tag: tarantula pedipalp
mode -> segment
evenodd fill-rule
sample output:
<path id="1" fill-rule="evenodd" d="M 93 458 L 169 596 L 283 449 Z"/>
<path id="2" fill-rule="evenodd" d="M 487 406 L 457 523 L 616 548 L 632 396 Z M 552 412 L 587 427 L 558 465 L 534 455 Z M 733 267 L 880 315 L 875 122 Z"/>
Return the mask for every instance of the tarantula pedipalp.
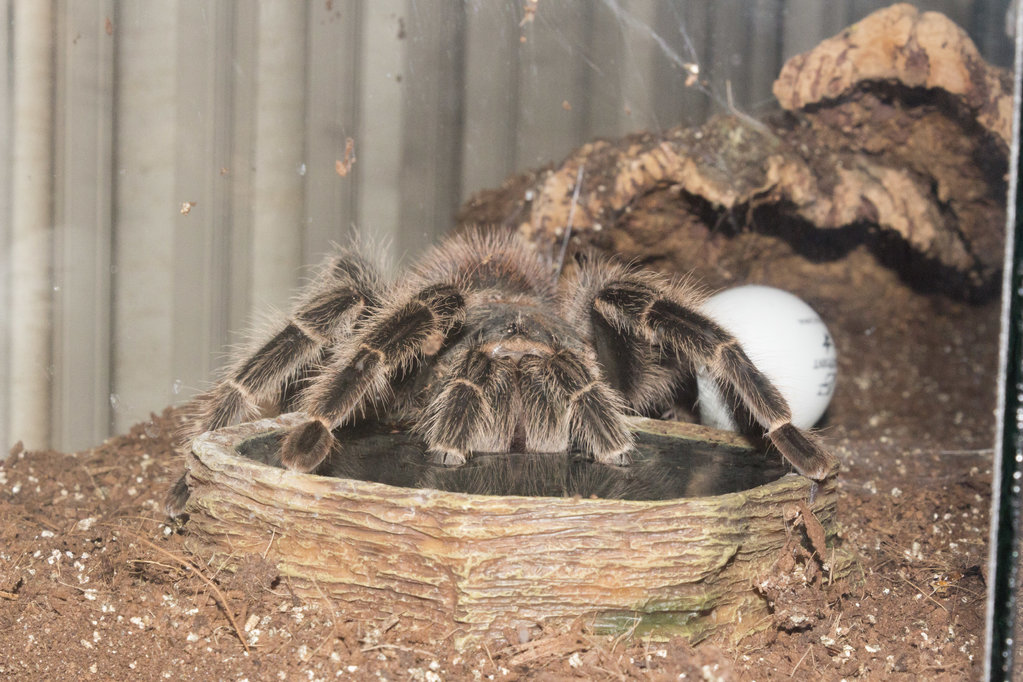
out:
<path id="1" fill-rule="evenodd" d="M 446 239 L 394 284 L 385 284 L 368 262 L 354 250 L 336 255 L 301 297 L 290 319 L 265 343 L 230 366 L 223 379 L 199 400 L 199 412 L 186 437 L 256 416 L 262 404 L 305 411 L 309 420 L 289 432 L 282 443 L 281 462 L 293 470 L 313 472 L 335 447 L 334 429 L 373 414 L 411 424 L 436 462 L 455 466 L 476 452 L 562 452 L 574 447 L 605 465 L 627 465 L 632 438 L 624 415 L 670 405 L 687 366 L 702 366 L 751 415 L 782 454 L 803 475 L 819 480 L 830 474 L 836 460 L 811 437 L 791 424 L 788 404 L 767 378 L 757 369 L 734 338 L 699 310 L 700 298 L 693 287 L 658 274 L 594 258 L 584 259 L 572 275 L 560 279 L 528 244 L 508 233 L 472 231 Z M 182 512 L 189 491 L 183 477 L 171 491 L 167 508 L 172 515 Z"/>

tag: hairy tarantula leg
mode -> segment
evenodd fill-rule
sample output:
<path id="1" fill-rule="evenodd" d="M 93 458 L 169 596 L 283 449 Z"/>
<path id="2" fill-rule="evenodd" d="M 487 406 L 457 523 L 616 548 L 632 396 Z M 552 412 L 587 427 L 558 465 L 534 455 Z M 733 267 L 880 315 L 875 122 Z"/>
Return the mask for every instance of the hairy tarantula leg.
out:
<path id="1" fill-rule="evenodd" d="M 184 473 L 175 483 L 167 493 L 164 504 L 166 514 L 171 517 L 179 517 L 183 512 L 190 493 L 187 483 L 187 478 Z"/>
<path id="2" fill-rule="evenodd" d="M 566 348 L 558 348 L 549 354 L 524 356 L 520 362 L 522 400 L 527 432 L 527 449 L 534 451 L 557 451 L 567 449 L 569 434 L 584 452 L 592 454 L 597 461 L 606 464 L 626 464 L 633 440 L 624 418 L 626 406 L 621 396 L 600 379 L 596 368 L 591 368 L 579 354 Z"/>
<path id="3" fill-rule="evenodd" d="M 759 424 L 766 429 L 767 435 L 782 454 L 801 474 L 816 480 L 825 478 L 837 467 L 837 460 L 812 437 L 792 425 L 789 407 L 777 388 L 756 367 L 743 350 L 739 342 L 717 323 L 685 303 L 682 295 L 672 296 L 673 287 L 665 285 L 655 288 L 654 281 L 644 277 L 624 277 L 603 287 L 593 300 L 593 309 L 612 326 L 631 329 L 644 335 L 650 343 L 670 349 L 705 365 L 714 379 L 737 396 Z"/>
<path id="4" fill-rule="evenodd" d="M 321 275 L 309 286 L 283 327 L 251 354 L 241 358 L 231 365 L 222 380 L 210 391 L 201 397 L 198 419 L 190 426 L 192 436 L 207 430 L 216 429 L 258 413 L 259 404 L 277 399 L 288 381 L 319 360 L 324 349 L 347 331 L 368 306 L 377 306 L 380 286 L 375 270 L 357 254 L 348 252 L 330 259 Z"/>
<path id="5" fill-rule="evenodd" d="M 652 331 L 670 342 L 673 347 L 685 349 L 704 363 L 716 381 L 732 389 L 757 421 L 767 430 L 767 435 L 783 455 L 801 474 L 816 480 L 826 478 L 835 468 L 837 460 L 814 439 L 791 424 L 791 412 L 785 399 L 767 377 L 760 372 L 746 354 L 737 340 L 716 323 L 705 316 L 668 299 L 660 299 L 652 303 L 646 314 L 646 321 Z"/>
<path id="6" fill-rule="evenodd" d="M 329 453 L 334 441 L 331 430 L 343 423 L 353 412 L 382 398 L 390 388 L 390 380 L 397 372 L 410 370 L 419 362 L 437 352 L 453 329 L 464 320 L 465 302 L 459 290 L 449 285 L 438 285 L 424 288 L 410 299 L 381 314 L 353 340 L 352 351 L 341 353 L 317 378 L 305 392 L 302 407 L 312 419 L 291 431 L 283 440 L 280 459 L 286 467 L 301 471 L 312 471 Z"/>
<path id="7" fill-rule="evenodd" d="M 451 374 L 441 391 L 430 403 L 424 412 L 420 428 L 432 459 L 438 463 L 450 466 L 463 464 L 470 453 L 476 451 L 501 452 L 509 450 L 514 434 L 517 413 L 514 363 L 509 357 L 492 357 L 478 347 L 472 347 L 451 364 Z"/>
<path id="8" fill-rule="evenodd" d="M 204 431 L 216 429 L 258 415 L 260 402 L 269 402 L 282 393 L 287 382 L 309 368 L 318 361 L 324 349 L 349 330 L 354 322 L 368 307 L 377 305 L 381 286 L 375 269 L 359 255 L 349 250 L 329 259 L 319 276 L 307 287 L 284 326 L 250 355 L 242 357 L 229 367 L 223 379 L 213 388 L 198 398 L 198 414 L 177 433 L 178 443 L 185 444 Z M 170 490 L 165 501 L 165 507 L 169 516 L 179 516 L 183 511 L 189 494 L 186 480 L 183 475 Z"/>

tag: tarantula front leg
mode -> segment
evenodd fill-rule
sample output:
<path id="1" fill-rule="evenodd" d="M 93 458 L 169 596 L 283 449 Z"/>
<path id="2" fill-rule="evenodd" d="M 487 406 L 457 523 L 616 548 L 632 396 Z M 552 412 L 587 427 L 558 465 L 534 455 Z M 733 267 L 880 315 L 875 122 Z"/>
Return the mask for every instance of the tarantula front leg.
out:
<path id="1" fill-rule="evenodd" d="M 436 460 L 449 465 L 462 465 L 470 452 L 504 452 L 516 446 L 531 452 L 565 452 L 572 441 L 598 461 L 608 464 L 624 464 L 633 441 L 623 416 L 626 407 L 620 396 L 600 380 L 598 371 L 578 353 L 562 348 L 526 353 L 518 361 L 497 351 L 493 356 L 485 346 L 477 345 L 460 355 L 451 365 L 449 377 L 439 393 L 426 408 L 421 429 L 430 451 Z"/>
<path id="2" fill-rule="evenodd" d="M 281 461 L 289 469 L 307 472 L 316 468 L 328 455 L 334 443 L 332 430 L 346 421 L 354 412 L 382 399 L 390 389 L 392 380 L 412 370 L 439 350 L 450 333 L 465 319 L 465 301 L 460 291 L 451 285 L 437 285 L 422 289 L 417 294 L 378 313 L 362 331 L 341 347 L 332 363 L 325 368 L 303 395 L 301 407 L 312 419 L 290 431 L 281 445 Z"/>
<path id="3" fill-rule="evenodd" d="M 620 394 L 602 380 L 598 369 L 580 353 L 561 347 L 549 353 L 524 356 L 519 363 L 521 395 L 527 450 L 537 452 L 554 452 L 566 450 L 571 437 L 579 448 L 602 463 L 616 465 L 627 464 L 633 440 L 624 418 L 626 406 Z"/>
<path id="4" fill-rule="evenodd" d="M 359 256 L 349 252 L 333 258 L 302 296 L 286 323 L 264 343 L 249 355 L 241 357 L 229 366 L 223 377 L 214 388 L 200 398 L 198 414 L 185 437 L 222 427 L 257 414 L 260 405 L 278 401 L 287 383 L 318 361 L 325 349 L 350 330 L 355 321 L 367 308 L 378 304 L 380 286 L 375 270 Z"/>
<path id="5" fill-rule="evenodd" d="M 441 464 L 455 466 L 463 464 L 471 452 L 501 452 L 509 450 L 515 434 L 518 397 L 515 387 L 516 366 L 510 357 L 493 357 L 477 344 L 461 353 L 451 363 L 449 376 L 438 394 L 426 407 L 419 427 L 432 459 Z"/>
<path id="6" fill-rule="evenodd" d="M 228 367 L 220 381 L 210 390 L 198 398 L 197 414 L 177 433 L 177 440 L 184 444 L 203 432 L 220 428 L 258 415 L 260 406 L 280 400 L 285 393 L 287 384 L 314 366 L 327 348 L 343 335 L 349 333 L 356 320 L 369 308 L 378 305 L 381 286 L 375 269 L 355 252 L 344 252 L 329 260 L 318 277 L 309 285 L 283 326 L 251 354 L 241 357 Z M 187 481 L 184 474 L 169 491 L 165 506 L 170 517 L 182 513 L 188 497 Z"/>
<path id="7" fill-rule="evenodd" d="M 791 414 L 788 404 L 774 385 L 756 367 L 746 354 L 737 340 L 718 324 L 697 310 L 696 300 L 684 287 L 668 284 L 652 276 L 623 272 L 603 283 L 592 300 L 592 310 L 613 328 L 630 332 L 644 339 L 646 343 L 668 350 L 705 366 L 713 378 L 727 391 L 732 391 L 766 432 L 767 436 L 789 462 L 803 475 L 816 480 L 824 479 L 836 468 L 837 460 L 812 437 L 791 424 Z"/>

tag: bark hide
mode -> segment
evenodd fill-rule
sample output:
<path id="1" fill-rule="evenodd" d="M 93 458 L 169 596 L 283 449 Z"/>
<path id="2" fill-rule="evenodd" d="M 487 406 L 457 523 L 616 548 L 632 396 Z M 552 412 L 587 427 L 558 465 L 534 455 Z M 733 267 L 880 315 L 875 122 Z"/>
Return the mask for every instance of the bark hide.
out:
<path id="1" fill-rule="evenodd" d="M 739 279 L 734 271 L 750 268 L 748 244 L 737 253 L 726 242 L 749 233 L 778 237 L 806 259 L 817 262 L 838 259 L 858 243 L 873 251 L 880 267 L 893 267 L 920 288 L 942 291 L 966 299 L 989 298 L 997 292 L 1003 254 L 1007 160 L 1012 117 L 1011 74 L 985 63 L 964 31 L 942 15 L 899 4 L 875 13 L 785 65 L 773 88 L 782 109 L 761 122 L 739 112 L 720 115 L 699 128 L 675 128 L 662 134 L 640 133 L 613 141 L 599 140 L 584 145 L 557 166 L 513 177 L 499 189 L 477 194 L 461 209 L 459 224 L 493 224 L 515 229 L 555 255 L 569 225 L 572 250 L 592 246 L 651 267 L 679 272 L 695 270 L 714 287 Z"/>

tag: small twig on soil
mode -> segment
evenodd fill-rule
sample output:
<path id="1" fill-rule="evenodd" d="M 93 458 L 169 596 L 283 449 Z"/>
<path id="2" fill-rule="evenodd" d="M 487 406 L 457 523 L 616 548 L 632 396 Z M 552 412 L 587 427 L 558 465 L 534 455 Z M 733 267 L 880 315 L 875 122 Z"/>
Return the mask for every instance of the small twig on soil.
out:
<path id="1" fill-rule="evenodd" d="M 489 660 L 492 667 L 497 671 L 497 667 L 494 661 L 488 646 L 486 642 L 483 642 L 482 645 L 484 650 Z"/>
<path id="2" fill-rule="evenodd" d="M 382 635 L 392 629 L 399 621 L 399 616 L 395 616 L 380 626 L 379 630 Z"/>
<path id="3" fill-rule="evenodd" d="M 47 520 L 36 515 L 29 515 L 29 518 L 33 521 L 42 525 L 46 527 L 55 533 L 63 533 L 63 530 L 58 526 L 52 523 Z"/>
<path id="4" fill-rule="evenodd" d="M 75 590 L 84 594 L 88 592 L 90 588 L 84 588 L 76 585 L 68 584 L 58 579 L 55 581 L 58 584 L 70 589 Z M 63 600 L 67 600 L 63 597 L 58 597 L 57 597 Z M 49 595 L 52 596 L 58 596 L 56 595 Z"/>
<path id="5" fill-rule="evenodd" d="M 117 472 L 123 471 L 123 467 L 118 465 L 110 465 L 101 467 L 91 470 L 87 470 L 92 476 L 116 471 Z"/>
<path id="6" fill-rule="evenodd" d="M 527 665 L 539 660 L 549 658 L 564 657 L 574 652 L 591 649 L 593 644 L 588 642 L 577 632 L 570 631 L 562 634 L 534 640 L 514 648 L 515 654 L 508 660 L 511 666 Z"/>
<path id="7" fill-rule="evenodd" d="M 948 609 L 942 604 L 938 601 L 930 594 L 926 594 L 924 590 L 908 579 L 905 576 L 899 575 L 900 578 L 915 589 L 922 595 L 937 605 L 948 614 Z"/>
<path id="8" fill-rule="evenodd" d="M 276 535 L 276 530 L 271 528 L 272 532 L 271 537 L 262 555 L 262 559 L 265 560 L 272 545 Z"/>
<path id="9" fill-rule="evenodd" d="M 381 649 L 391 649 L 401 651 L 408 653 L 413 653 L 431 659 L 437 658 L 438 654 L 436 652 L 432 652 L 421 649 L 386 643 L 381 643 L 359 649 L 363 653 Z"/>
<path id="10" fill-rule="evenodd" d="M 5 576 L 13 576 L 14 572 L 18 567 L 22 560 L 26 556 L 27 552 L 23 551 L 4 573 L 5 577 L 2 583 L 8 583 L 8 578 Z"/>
<path id="11" fill-rule="evenodd" d="M 808 646 L 806 651 L 793 668 L 790 672 L 790 677 L 794 677 L 796 672 L 802 663 L 811 652 L 812 649 L 812 645 Z"/>
<path id="12" fill-rule="evenodd" d="M 0 590 L 0 598 L 11 600 L 17 600 L 18 598 L 16 593 Z"/>
<path id="13" fill-rule="evenodd" d="M 613 677 L 625 682 L 627 679 L 626 675 L 619 669 L 619 670 L 612 671 L 605 667 L 595 664 L 591 664 L 590 667 L 595 670 L 605 673 L 609 678 Z M 603 656 L 601 656 L 602 660 Z"/>
<path id="14" fill-rule="evenodd" d="M 126 521 L 130 520 L 140 522 L 135 528 L 139 532 L 143 523 L 156 523 L 160 525 L 164 525 L 164 522 L 160 519 L 149 516 L 138 514 L 119 514 L 115 517 L 111 517 L 110 520 L 117 521 Z M 114 526 L 120 528 L 123 526 Z"/>
<path id="15" fill-rule="evenodd" d="M 212 579 L 216 579 L 225 568 L 233 561 L 237 558 L 237 557 L 234 551 L 232 551 L 224 557 L 220 564 L 216 569 L 211 577 Z"/>
<path id="16" fill-rule="evenodd" d="M 80 468 L 85 472 L 89 479 L 94 489 L 101 499 L 105 501 L 107 500 L 107 498 L 101 487 L 96 481 L 94 477 L 92 472 L 86 467 L 84 463 L 79 463 Z"/>
<path id="17" fill-rule="evenodd" d="M 331 627 L 329 631 L 317 647 L 313 650 L 312 655 L 314 655 L 329 641 L 334 638 L 338 628 L 339 620 L 338 614 L 334 606 L 332 601 L 328 599 L 319 586 L 317 581 L 313 579 L 313 585 L 323 601 L 331 613 Z"/>
<path id="18" fill-rule="evenodd" d="M 636 618 L 630 629 L 620 634 L 613 639 L 610 651 L 612 654 L 616 650 L 617 646 L 625 640 L 632 637 L 639 626 L 641 622 L 641 618 Z"/>
<path id="19" fill-rule="evenodd" d="M 158 566 L 164 568 L 168 570 L 181 570 L 180 567 L 173 566 L 156 561 L 141 559 L 129 559 L 132 563 L 143 564 L 148 564 Z"/>
<path id="20" fill-rule="evenodd" d="M 464 628 L 460 627 L 454 627 L 436 641 L 441 642 L 445 642 L 453 635 L 458 632 L 464 632 Z"/>
<path id="21" fill-rule="evenodd" d="M 195 573 L 213 592 L 247 654 L 251 652 L 241 630 L 238 626 L 233 616 L 229 605 L 224 595 L 217 585 L 204 575 L 200 568 L 196 566 L 191 562 L 168 551 L 129 530 L 137 540 L 145 545 Z M 121 530 L 128 530 L 126 527 L 120 527 Z"/>

